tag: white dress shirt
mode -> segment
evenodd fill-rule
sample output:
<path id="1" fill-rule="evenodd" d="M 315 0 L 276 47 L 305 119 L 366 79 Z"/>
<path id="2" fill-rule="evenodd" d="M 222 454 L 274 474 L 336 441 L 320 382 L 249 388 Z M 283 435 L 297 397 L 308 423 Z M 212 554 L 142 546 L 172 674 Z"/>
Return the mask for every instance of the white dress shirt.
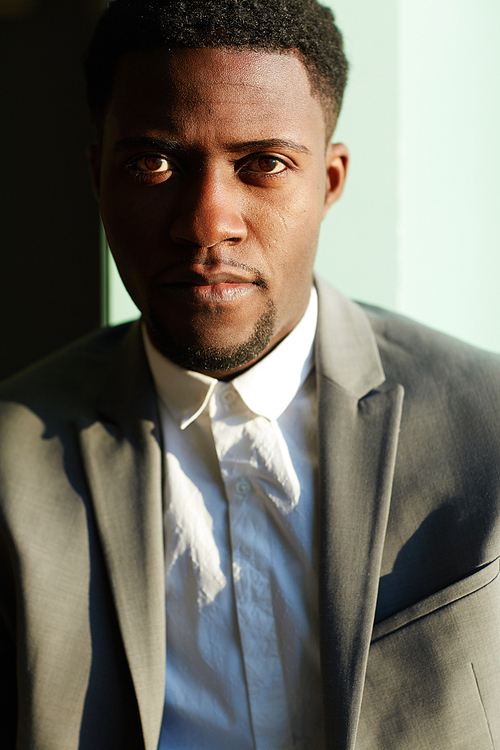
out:
<path id="1" fill-rule="evenodd" d="M 146 351 L 158 393 L 165 448 L 165 539 L 167 650 L 165 709 L 159 748 L 165 750 L 316 750 L 323 747 L 323 721 L 319 650 L 317 559 L 317 404 L 313 365 L 313 347 L 317 318 L 317 295 L 313 288 L 308 309 L 299 324 L 269 355 L 228 383 L 182 369 L 157 353 L 144 331 Z"/>

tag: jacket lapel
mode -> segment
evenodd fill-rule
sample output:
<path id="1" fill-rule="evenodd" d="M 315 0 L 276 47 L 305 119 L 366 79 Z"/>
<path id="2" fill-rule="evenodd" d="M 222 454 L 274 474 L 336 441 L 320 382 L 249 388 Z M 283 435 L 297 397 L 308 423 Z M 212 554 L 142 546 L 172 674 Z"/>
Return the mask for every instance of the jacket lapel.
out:
<path id="1" fill-rule="evenodd" d="M 403 396 L 403 386 L 386 384 L 373 332 L 362 309 L 318 282 L 320 308 L 317 355 L 320 425 L 320 477 L 322 513 L 320 560 L 320 595 L 321 651 L 325 706 L 326 745 L 329 750 L 350 750 L 354 748 L 368 654 L 376 604 L 380 568 L 389 509 Z"/>
<path id="2" fill-rule="evenodd" d="M 102 394 L 99 420 L 86 419 L 79 422 L 81 450 L 121 631 L 139 707 L 146 750 L 156 750 L 161 726 L 164 703 L 166 653 L 162 492 L 162 454 L 154 392 L 142 347 L 139 324 L 135 324 L 122 345 Z"/>

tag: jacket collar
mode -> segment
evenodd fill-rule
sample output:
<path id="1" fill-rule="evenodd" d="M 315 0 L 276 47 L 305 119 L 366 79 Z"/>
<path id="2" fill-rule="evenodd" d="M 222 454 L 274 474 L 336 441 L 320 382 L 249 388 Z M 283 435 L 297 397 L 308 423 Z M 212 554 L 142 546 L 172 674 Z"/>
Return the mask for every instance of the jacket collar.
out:
<path id="1" fill-rule="evenodd" d="M 320 277 L 316 277 L 315 282 L 319 297 L 319 319 L 316 356 L 318 372 L 327 378 L 358 400 L 385 381 L 385 377 L 374 333 L 366 315 L 359 305 L 346 298 Z"/>
<path id="2" fill-rule="evenodd" d="M 316 356 L 319 408 L 320 502 L 321 531 L 320 552 L 320 634 L 325 716 L 326 746 L 331 750 L 354 750 L 376 604 L 381 563 L 390 504 L 403 397 L 403 386 L 386 383 L 374 335 L 364 311 L 317 278 L 320 305 Z"/>

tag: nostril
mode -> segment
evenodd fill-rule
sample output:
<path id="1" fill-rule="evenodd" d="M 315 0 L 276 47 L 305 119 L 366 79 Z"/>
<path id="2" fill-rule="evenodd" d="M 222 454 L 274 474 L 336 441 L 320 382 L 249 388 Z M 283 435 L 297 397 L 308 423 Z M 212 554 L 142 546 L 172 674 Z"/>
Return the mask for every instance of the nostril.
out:
<path id="1" fill-rule="evenodd" d="M 227 212 L 223 214 L 199 210 L 191 213 L 187 212 L 177 216 L 170 229 L 170 235 L 173 241 L 178 244 L 209 248 L 224 243 L 236 244 L 245 239 L 247 232 L 245 222 L 236 212 L 232 213 Z"/>
<path id="2" fill-rule="evenodd" d="M 239 244 L 243 238 L 241 237 L 228 237 L 211 243 L 191 240 L 186 238 L 172 235 L 172 239 L 177 245 L 188 248 L 197 249 L 204 249 L 208 250 L 220 245 L 228 244 L 233 245 Z"/>

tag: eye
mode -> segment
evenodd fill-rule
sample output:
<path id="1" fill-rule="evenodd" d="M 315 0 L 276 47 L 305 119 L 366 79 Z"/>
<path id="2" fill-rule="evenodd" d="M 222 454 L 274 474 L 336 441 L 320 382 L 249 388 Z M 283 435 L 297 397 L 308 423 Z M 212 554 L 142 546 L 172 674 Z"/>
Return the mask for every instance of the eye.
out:
<path id="1" fill-rule="evenodd" d="M 155 154 L 149 154 L 136 159 L 128 164 L 128 167 L 133 170 L 145 174 L 161 174 L 170 171 L 172 168 L 167 158 L 163 156 Z"/>
<path id="2" fill-rule="evenodd" d="M 275 175 L 284 172 L 288 169 L 287 165 L 279 158 L 271 155 L 263 155 L 253 159 L 244 166 L 244 172 L 253 172 L 258 174 Z"/>

